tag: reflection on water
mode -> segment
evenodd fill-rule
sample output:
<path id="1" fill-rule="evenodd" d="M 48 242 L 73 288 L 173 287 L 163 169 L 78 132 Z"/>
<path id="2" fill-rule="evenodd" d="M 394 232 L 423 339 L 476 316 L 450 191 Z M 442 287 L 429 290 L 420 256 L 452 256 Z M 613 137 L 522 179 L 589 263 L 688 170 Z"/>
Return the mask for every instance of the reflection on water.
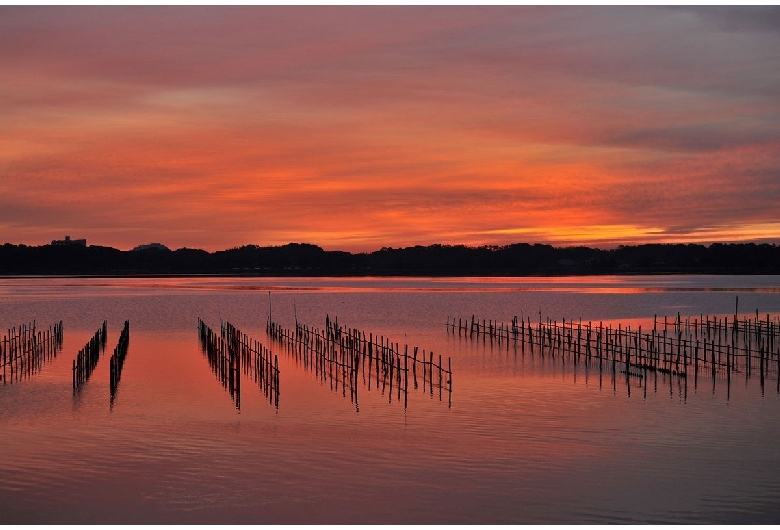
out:
<path id="1" fill-rule="evenodd" d="M 110 378 L 110 400 L 112 407 L 116 396 L 124 362 L 129 344 L 129 321 L 125 320 L 123 327 L 120 334 L 118 342 L 110 359 L 109 380 Z"/>
<path id="2" fill-rule="evenodd" d="M 316 291 L 334 293 L 381 292 L 509 292 L 620 293 L 626 294 L 651 293 L 719 292 L 732 293 L 780 293 L 780 276 L 750 276 L 656 275 L 649 276 L 515 277 L 421 278 L 392 277 L 322 278 L 297 277 L 281 278 L 253 277 L 244 278 L 190 277 L 146 278 L 47 278 L 23 277 L 0 280 L 0 294 L 7 296 L 42 296 L 49 299 L 61 296 L 68 297 L 79 295 L 84 287 L 90 287 L 88 297 L 163 294 L 169 291 L 182 291 L 301 292 Z"/>
<path id="3" fill-rule="evenodd" d="M 81 350 L 77 353 L 76 358 L 73 362 L 72 373 L 72 385 L 74 398 L 81 392 L 82 388 L 87 382 L 101 357 L 106 345 L 107 323 L 104 319 L 102 326 L 95 333 Z"/>
<path id="4" fill-rule="evenodd" d="M 343 278 L 0 279 L 0 330 L 25 322 L 65 322 L 60 346 L 43 367 L 21 381 L 0 385 L 0 522 L 126 523 L 191 523 L 490 523 L 773 522 L 780 518 L 777 439 L 780 435 L 777 330 L 758 321 L 780 325 L 780 277 L 667 277 L 433 279 Z M 407 381 L 413 390 L 413 372 L 387 357 L 377 379 L 377 350 L 372 345 L 371 370 L 361 352 L 358 362 L 340 357 L 339 392 L 333 392 L 314 351 L 312 327 L 322 326 L 327 315 L 400 344 L 437 352 L 432 364 L 441 367 L 449 356 L 457 379 L 448 404 L 446 377 L 428 369 L 418 382 L 427 390 L 397 394 Z M 133 329 L 121 370 L 121 388 L 111 403 L 112 363 L 98 360 L 75 401 L 72 397 L 72 362 L 103 320 L 108 319 L 106 343 L 117 344 L 126 319 Z M 204 353 L 198 320 L 225 324 L 223 357 L 212 359 Z M 450 327 L 452 315 L 485 317 L 488 331 L 476 337 Z M 268 291 L 272 291 L 274 322 L 291 331 L 295 345 L 283 345 L 267 334 Z M 240 409 L 215 379 L 215 362 L 240 392 Z M 364 367 L 374 386 L 352 402 L 346 396 L 355 374 L 362 389 Z M 275 406 L 270 365 L 265 350 L 278 357 L 277 399 Z M 742 309 L 737 343 L 732 344 L 736 294 Z M 365 343 L 339 340 L 338 348 L 353 352 Z M 307 323 L 308 342 L 302 344 L 295 323 Z M 590 353 L 580 319 L 591 324 Z M 392 404 L 380 389 L 393 383 Z M 445 398 L 439 402 L 438 381 L 444 382 Z M 515 331 L 534 342 L 512 340 Z"/>
<path id="5" fill-rule="evenodd" d="M 252 339 L 228 322 L 221 322 L 219 336 L 199 318 L 198 329 L 202 351 L 208 360 L 210 366 L 217 379 L 228 392 L 237 409 L 241 410 L 241 373 L 248 377 L 261 388 L 271 404 L 279 408 L 279 372 L 277 356 L 273 354 L 260 343 Z"/>
<path id="6" fill-rule="evenodd" d="M 59 352 L 62 344 L 63 327 L 60 321 L 42 330 L 38 330 L 35 319 L 33 322 L 9 328 L 6 335 L 0 341 L 0 364 L 2 368 L 1 383 L 7 384 L 21 381 L 32 376 L 43 369 L 44 365 L 53 360 Z"/>
<path id="7" fill-rule="evenodd" d="M 331 322 L 326 314 L 325 326 L 322 330 L 297 322 L 294 330 L 287 329 L 268 318 L 266 331 L 295 362 L 296 366 L 301 365 L 305 371 L 312 371 L 318 380 L 330 383 L 331 391 L 338 393 L 340 383 L 342 396 L 345 397 L 349 386 L 349 398 L 359 413 L 358 395 L 359 381 L 370 391 L 373 377 L 375 390 L 381 388 L 381 395 L 387 394 L 389 404 L 393 404 L 394 384 L 397 394 L 396 401 L 400 402 L 403 395 L 403 407 L 408 407 L 410 372 L 414 390 L 419 388 L 418 371 L 421 378 L 423 392 L 428 388 L 432 398 L 434 394 L 434 388 L 438 388 L 438 399 L 442 402 L 442 393 L 447 392 L 448 407 L 452 407 L 452 379 L 451 358 L 447 358 L 446 369 L 440 354 L 436 364 L 432 350 L 427 356 L 424 348 L 421 353 L 416 345 L 411 349 L 404 343 L 402 352 L 398 342 L 394 343 L 388 338 L 338 324 L 338 320 Z"/>
<path id="8" fill-rule="evenodd" d="M 562 365 L 573 364 L 576 373 L 577 363 L 584 363 L 586 368 L 597 360 L 600 384 L 605 369 L 611 371 L 614 388 L 618 368 L 625 377 L 629 398 L 631 390 L 630 379 L 638 379 L 646 397 L 648 375 L 652 375 L 656 387 L 659 374 L 684 383 L 686 401 L 689 377 L 693 379 L 694 389 L 698 388 L 699 372 L 710 372 L 714 394 L 716 378 L 721 375 L 726 381 L 727 400 L 730 396 L 732 378 L 744 374 L 746 383 L 756 374 L 763 396 L 766 382 L 773 379 L 780 395 L 780 316 L 767 315 L 763 321 L 757 311 L 754 319 L 735 314 L 729 325 L 729 317 L 681 318 L 680 313 L 671 324 L 665 316 L 660 328 L 656 315 L 653 319 L 652 329 L 643 334 L 641 322 L 633 331 L 630 325 L 583 322 L 548 320 L 533 326 L 530 319 L 515 316 L 510 323 L 475 318 L 447 318 L 446 329 L 455 336 L 495 344 L 500 348 L 502 343 L 517 354 L 519 348 L 525 359 L 526 343 L 532 359 L 535 347 L 543 360 L 546 354 L 554 362 L 557 356 Z"/>

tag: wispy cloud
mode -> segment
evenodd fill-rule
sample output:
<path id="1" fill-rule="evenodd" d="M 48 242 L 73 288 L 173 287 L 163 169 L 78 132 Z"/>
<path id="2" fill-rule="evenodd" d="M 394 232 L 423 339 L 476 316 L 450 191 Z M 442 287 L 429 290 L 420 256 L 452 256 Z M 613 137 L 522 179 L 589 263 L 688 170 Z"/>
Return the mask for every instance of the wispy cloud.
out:
<path id="1" fill-rule="evenodd" d="M 127 248 L 153 240 L 172 245 L 221 249 L 243 243 L 273 244 L 299 240 L 352 250 L 435 242 L 480 244 L 519 241 L 606 245 L 647 241 L 771 239 L 780 217 L 775 206 L 780 202 L 780 44 L 776 9 L 744 8 L 276 7 L 0 7 L 0 240 L 44 243 L 66 231 L 95 243 Z"/>

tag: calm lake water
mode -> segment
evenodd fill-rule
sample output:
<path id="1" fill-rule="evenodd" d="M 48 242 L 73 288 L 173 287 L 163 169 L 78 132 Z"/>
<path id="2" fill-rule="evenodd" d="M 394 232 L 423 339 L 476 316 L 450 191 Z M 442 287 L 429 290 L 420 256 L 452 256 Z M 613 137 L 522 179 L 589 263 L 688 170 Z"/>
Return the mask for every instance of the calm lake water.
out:
<path id="1" fill-rule="evenodd" d="M 65 333 L 61 352 L 30 378 L 0 386 L 0 523 L 732 523 L 780 523 L 780 398 L 775 389 L 776 371 L 762 389 L 755 377 L 732 380 L 728 394 L 723 379 L 696 387 L 660 375 L 655 385 L 602 373 L 503 346 L 447 334 L 447 317 L 480 317 L 508 322 L 516 315 L 587 320 L 652 325 L 654 315 L 733 315 L 738 295 L 740 313 L 780 314 L 780 276 L 658 276 L 654 277 L 417 279 L 355 278 L 193 278 L 156 279 L 0 278 L 0 330 L 35 320 L 40 329 L 62 319 Z M 360 387 L 357 404 L 317 378 L 265 335 L 270 293 L 273 320 L 292 328 L 296 319 L 322 329 L 326 314 L 344 324 L 452 359 L 453 389 L 451 397 L 410 389 L 407 406 L 380 390 Z M 198 316 L 218 330 L 221 319 L 229 321 L 279 355 L 280 406 L 272 405 L 255 382 L 243 376 L 240 410 L 212 372 L 196 333 Z M 74 396 L 71 369 L 73 359 L 106 318 L 108 322 L 107 348 L 87 383 Z M 110 403 L 109 360 L 125 319 L 130 320 L 130 343 L 116 398 Z"/>

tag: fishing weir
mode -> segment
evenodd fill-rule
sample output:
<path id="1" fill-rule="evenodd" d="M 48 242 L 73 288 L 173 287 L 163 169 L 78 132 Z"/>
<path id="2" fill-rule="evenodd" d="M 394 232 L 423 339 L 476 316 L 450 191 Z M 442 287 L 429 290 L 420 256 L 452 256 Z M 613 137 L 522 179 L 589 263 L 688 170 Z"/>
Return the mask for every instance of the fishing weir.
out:
<path id="1" fill-rule="evenodd" d="M 100 354 L 105 348 L 107 332 L 107 322 L 104 320 L 102 325 L 84 347 L 78 352 L 77 358 L 73 360 L 72 372 L 73 374 L 73 390 L 74 394 L 81 389 L 83 385 L 87 382 L 98 362 L 100 358 Z"/>
<path id="2" fill-rule="evenodd" d="M 221 321 L 221 335 L 231 348 L 236 351 L 243 369 L 243 373 L 252 379 L 261 389 L 266 398 L 278 409 L 279 405 L 279 378 L 278 357 L 260 343 L 247 335 L 230 323 Z"/>
<path id="3" fill-rule="evenodd" d="M 260 343 L 252 339 L 228 322 L 220 321 L 220 334 L 215 333 L 202 319 L 198 318 L 198 330 L 202 348 L 211 368 L 217 379 L 229 393 L 236 406 L 240 411 L 241 372 L 250 377 L 261 389 L 272 405 L 279 408 L 279 377 L 278 358 Z"/>
<path id="4" fill-rule="evenodd" d="M 63 325 L 61 320 L 44 330 L 37 330 L 35 319 L 32 323 L 8 329 L 0 344 L 0 360 L 2 364 L 2 384 L 11 383 L 28 378 L 40 371 L 45 364 L 55 359 L 62 347 L 63 333 Z"/>
<path id="5" fill-rule="evenodd" d="M 712 378 L 713 393 L 717 379 L 726 381 L 728 399 L 731 389 L 731 379 L 744 376 L 746 381 L 758 376 L 763 394 L 767 381 L 774 378 L 776 392 L 780 395 L 780 316 L 768 314 L 762 319 L 757 310 L 755 316 L 713 316 L 703 315 L 682 319 L 679 313 L 675 319 L 664 317 L 662 323 L 655 315 L 651 331 L 643 332 L 641 326 L 634 330 L 629 326 L 588 322 L 541 320 L 534 324 L 527 318 L 515 316 L 510 323 L 477 319 L 474 315 L 469 319 L 447 317 L 446 329 L 449 333 L 461 337 L 517 348 L 534 352 L 575 364 L 584 362 L 591 367 L 596 360 L 600 372 L 605 368 L 613 373 L 624 373 L 627 379 L 636 378 L 647 380 L 649 375 L 667 375 L 683 380 L 687 396 L 687 381 L 691 377 L 697 390 L 700 377 Z"/>
<path id="6" fill-rule="evenodd" d="M 404 345 L 402 353 L 399 345 L 382 336 L 339 325 L 326 316 L 325 329 L 320 329 L 297 323 L 293 329 L 285 328 L 268 318 L 266 331 L 270 337 L 285 347 L 286 353 L 307 371 L 311 371 L 320 382 L 329 382 L 332 390 L 338 393 L 340 385 L 343 398 L 347 396 L 347 389 L 351 401 L 359 412 L 358 389 L 361 384 L 371 391 L 373 378 L 373 388 L 381 391 L 383 395 L 387 392 L 388 402 L 392 403 L 394 394 L 399 403 L 403 397 L 404 408 L 408 407 L 408 399 L 410 372 L 414 390 L 419 388 L 418 373 L 421 377 L 423 389 L 433 397 L 434 389 L 438 389 L 439 400 L 442 401 L 443 392 L 447 393 L 449 407 L 452 402 L 452 378 L 451 359 L 447 357 L 447 368 L 443 367 L 442 358 L 439 354 L 437 365 L 432 351 L 426 354 L 424 349 L 421 355 L 416 345 L 410 355 L 408 345 Z"/>
<path id="7" fill-rule="evenodd" d="M 110 359 L 110 400 L 112 407 L 118 387 L 125 358 L 127 353 L 129 341 L 129 321 L 125 320 L 118 342 Z"/>

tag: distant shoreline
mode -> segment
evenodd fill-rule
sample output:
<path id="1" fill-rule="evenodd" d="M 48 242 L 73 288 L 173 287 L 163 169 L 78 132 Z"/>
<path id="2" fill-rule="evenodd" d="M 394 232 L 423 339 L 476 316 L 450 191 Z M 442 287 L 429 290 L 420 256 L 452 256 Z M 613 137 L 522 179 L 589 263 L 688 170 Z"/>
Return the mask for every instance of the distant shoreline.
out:
<path id="1" fill-rule="evenodd" d="M 382 249 L 369 253 L 352 253 L 341 251 L 326 251 L 316 245 L 292 243 L 273 247 L 246 246 L 212 253 L 196 249 L 167 250 L 155 247 L 124 251 L 108 247 L 71 244 L 32 246 L 7 244 L 0 246 L 0 277 L 331 277 L 527 277 L 677 275 L 780 275 L 780 249 L 777 245 L 746 243 L 701 245 L 691 244 L 652 244 L 620 247 L 608 250 L 585 247 L 554 247 L 547 245 L 519 243 L 513 245 L 476 247 L 437 245 Z"/>
<path id="2" fill-rule="evenodd" d="M 521 275 L 501 274 L 444 275 L 426 274 L 369 274 L 269 274 L 215 273 L 211 274 L 165 273 L 133 274 L 0 274 L 1 279 L 53 279 L 60 278 L 64 279 L 139 278 L 251 278 L 355 278 L 366 279 L 375 278 L 379 279 L 394 278 L 426 279 L 433 278 L 462 278 L 466 279 L 489 278 L 543 278 L 588 277 L 608 277 L 612 276 L 625 277 L 660 276 L 780 276 L 780 272 L 773 273 L 755 272 L 744 273 L 730 272 L 693 272 L 689 271 L 673 272 L 623 272 L 592 274 L 585 273 L 557 274 L 525 274 Z"/>

